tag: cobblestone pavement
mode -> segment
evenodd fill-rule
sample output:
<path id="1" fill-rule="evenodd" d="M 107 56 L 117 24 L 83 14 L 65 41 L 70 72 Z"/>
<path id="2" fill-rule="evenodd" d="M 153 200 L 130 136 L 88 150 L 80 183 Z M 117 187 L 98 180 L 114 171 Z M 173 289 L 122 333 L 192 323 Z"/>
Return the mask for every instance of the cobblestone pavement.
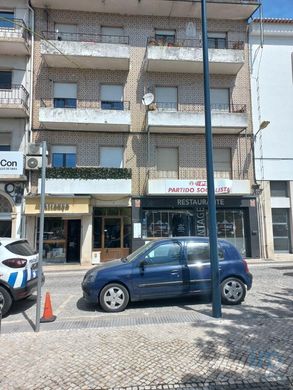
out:
<path id="1" fill-rule="evenodd" d="M 148 325 L 102 329 L 71 330 L 43 332 L 38 334 L 28 333 L 5 334 L 1 336 L 0 369 L 0 390 L 53 389 L 86 389 L 131 388 L 142 390 L 178 388 L 211 389 L 293 389 L 289 379 L 293 377 L 293 344 L 292 331 L 293 319 L 268 319 L 264 320 L 247 320 L 242 323 L 229 320 L 198 322 L 191 324 L 174 324 Z"/>

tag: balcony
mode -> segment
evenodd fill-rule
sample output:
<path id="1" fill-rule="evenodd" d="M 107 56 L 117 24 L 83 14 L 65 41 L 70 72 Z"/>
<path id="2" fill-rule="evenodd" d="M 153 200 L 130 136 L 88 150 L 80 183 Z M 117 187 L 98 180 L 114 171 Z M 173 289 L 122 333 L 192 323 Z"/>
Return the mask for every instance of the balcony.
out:
<path id="1" fill-rule="evenodd" d="M 0 118 L 14 117 L 15 118 L 22 118 L 27 117 L 29 113 L 28 110 L 28 103 L 29 95 L 26 89 L 21 85 L 11 85 L 11 88 L 7 89 L 0 89 Z"/>
<path id="2" fill-rule="evenodd" d="M 75 33 L 71 33 L 43 32 L 43 36 L 47 39 L 41 41 L 41 53 L 46 62 L 49 67 L 75 68 L 92 69 L 125 70 L 129 70 L 130 52 L 128 43 L 129 39 L 127 36 Z"/>
<path id="3" fill-rule="evenodd" d="M 102 102 L 95 100 L 76 100 L 77 104 L 76 108 L 60 108 L 54 107 L 53 100 L 42 100 L 39 112 L 39 120 L 43 128 L 59 130 L 74 130 L 97 131 L 116 131 L 125 132 L 129 131 L 131 122 L 130 103 L 128 102 L 119 102 L 119 109 L 106 109 L 103 107 L 111 107 L 110 102 L 108 102 L 110 106 L 107 106 L 107 102 Z"/>
<path id="4" fill-rule="evenodd" d="M 150 37 L 148 39 L 145 58 L 145 71 L 152 72 L 200 73 L 203 73 L 203 59 L 202 44 L 201 40 L 193 39 L 189 39 L 177 40 L 172 43 L 160 40 Z M 226 41 L 226 48 L 209 48 L 209 69 L 211 74 L 219 74 L 236 75 L 244 64 L 244 41 Z"/>
<path id="5" fill-rule="evenodd" d="M 7 55 L 24 56 L 29 54 L 29 34 L 26 26 L 23 20 L 19 19 L 10 19 L 10 21 L 6 22 L 7 26 L 0 26 L 0 55 Z"/>
<path id="6" fill-rule="evenodd" d="M 78 11 L 110 13 L 125 15 L 143 15 L 173 17 L 201 18 L 201 5 L 199 0 L 192 2 L 182 2 L 182 0 L 173 1 L 161 0 L 142 0 L 144 1 L 130 0 L 117 1 L 111 0 L 83 0 L 82 2 L 78 0 L 32 0 L 31 2 L 34 7 L 40 8 L 63 9 Z M 207 13 L 209 18 L 218 19 L 246 20 L 254 13 L 259 6 L 259 0 L 207 0 Z"/>
<path id="7" fill-rule="evenodd" d="M 199 104 L 179 105 L 179 107 L 173 103 L 159 103 L 150 105 L 148 113 L 148 126 L 150 131 L 156 133 L 170 133 L 203 134 L 205 131 L 205 127 L 204 104 Z M 246 105 L 238 104 L 232 104 L 228 105 L 222 104 L 215 104 L 211 106 L 212 112 L 212 120 L 213 134 L 237 134 L 248 126 L 248 119 Z"/>
<path id="8" fill-rule="evenodd" d="M 46 193 L 57 195 L 79 194 L 80 195 L 88 194 L 95 195 L 131 195 L 131 170 L 124 168 L 94 168 L 78 167 L 76 168 L 48 168 L 46 174 Z M 39 179 L 38 186 L 39 192 L 41 187 L 41 179 Z"/>

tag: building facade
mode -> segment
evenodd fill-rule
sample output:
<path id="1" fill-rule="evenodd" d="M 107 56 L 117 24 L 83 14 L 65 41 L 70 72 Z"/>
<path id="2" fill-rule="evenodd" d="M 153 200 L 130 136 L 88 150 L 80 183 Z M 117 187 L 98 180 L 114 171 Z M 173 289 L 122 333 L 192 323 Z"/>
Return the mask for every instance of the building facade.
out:
<path id="1" fill-rule="evenodd" d="M 23 210 L 24 192 L 26 191 L 27 179 L 24 168 L 24 157 L 29 139 L 29 133 L 30 123 L 29 119 L 30 107 L 30 90 L 32 69 L 31 58 L 31 38 L 30 29 L 32 22 L 32 11 L 25 0 L 12 0 L 8 2 L 1 0 L 0 5 L 0 236 L 17 238 L 24 235 Z"/>
<path id="2" fill-rule="evenodd" d="M 207 235 L 207 213 L 204 122 L 203 67 L 201 34 L 200 3 L 173 1 L 85 1 L 81 3 L 67 0 L 32 0 L 35 12 L 34 80 L 33 139 L 36 143 L 46 141 L 49 149 L 46 188 L 44 255 L 47 261 L 105 261 L 127 254 L 145 242 L 160 237 L 183 235 Z M 228 1 L 214 0 L 207 3 L 209 35 L 212 111 L 219 236 L 231 240 L 247 256 L 258 257 L 258 232 L 255 196 L 252 191 L 253 177 L 251 142 L 252 131 L 247 34 L 247 20 L 258 7 L 257 1 Z M 37 243 L 40 188 L 38 174 L 33 171 L 31 191 L 26 198 L 26 229 L 31 241 Z"/>
<path id="3" fill-rule="evenodd" d="M 293 20 L 266 19 L 256 21 L 250 25 L 251 77 L 252 92 L 253 118 L 256 180 L 260 188 L 259 202 L 260 206 L 260 221 L 262 237 L 262 248 L 263 256 L 269 258 L 292 257 L 293 249 L 293 155 L 292 147 L 293 135 L 292 113 L 293 105 L 292 71 L 293 67 Z M 268 126 L 263 128 L 266 121 Z"/>

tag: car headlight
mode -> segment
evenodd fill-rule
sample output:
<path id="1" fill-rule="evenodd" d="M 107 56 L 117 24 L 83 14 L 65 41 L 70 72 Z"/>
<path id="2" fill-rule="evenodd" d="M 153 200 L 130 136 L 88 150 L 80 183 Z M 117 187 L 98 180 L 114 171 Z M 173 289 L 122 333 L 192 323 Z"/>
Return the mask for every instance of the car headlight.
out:
<path id="1" fill-rule="evenodd" d="M 96 277 L 96 273 L 91 272 L 91 273 L 86 274 L 84 279 L 84 283 L 90 283 L 94 282 L 94 281 Z"/>

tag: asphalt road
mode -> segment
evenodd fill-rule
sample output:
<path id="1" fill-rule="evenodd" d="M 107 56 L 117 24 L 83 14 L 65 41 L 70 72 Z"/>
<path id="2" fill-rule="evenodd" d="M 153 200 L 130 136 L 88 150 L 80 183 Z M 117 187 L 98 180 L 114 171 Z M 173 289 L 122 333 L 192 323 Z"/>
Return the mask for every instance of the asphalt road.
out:
<path id="1" fill-rule="evenodd" d="M 151 316 L 156 316 L 157 313 L 177 316 L 186 313 L 196 313 L 211 316 L 211 303 L 205 299 L 197 297 L 152 301 L 133 303 L 122 313 L 111 314 L 103 312 L 98 305 L 88 305 L 82 298 L 81 282 L 85 271 L 69 271 L 65 272 L 47 272 L 45 284 L 42 291 L 44 296 L 46 291 L 50 291 L 53 309 L 58 321 L 77 321 L 98 319 L 121 318 L 128 318 L 132 316 L 140 316 L 144 318 Z M 249 265 L 254 277 L 253 287 L 247 294 L 245 302 L 235 307 L 223 306 L 223 319 L 245 319 L 258 317 L 289 318 L 293 318 L 293 262 L 288 263 Z M 2 320 L 2 329 L 5 329 L 5 325 L 16 326 L 23 323 L 31 324 L 35 321 L 36 295 L 17 303 L 16 303 L 11 311 L 10 315 Z"/>

